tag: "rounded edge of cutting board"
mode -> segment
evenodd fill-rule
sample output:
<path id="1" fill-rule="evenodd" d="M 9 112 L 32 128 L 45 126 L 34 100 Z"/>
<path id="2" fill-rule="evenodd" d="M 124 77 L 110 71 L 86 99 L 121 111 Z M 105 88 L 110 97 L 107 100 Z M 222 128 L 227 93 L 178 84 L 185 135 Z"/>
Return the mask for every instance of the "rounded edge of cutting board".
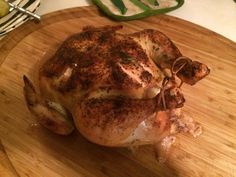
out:
<path id="1" fill-rule="evenodd" d="M 83 7 L 78 7 L 66 9 L 50 13 L 42 16 L 42 20 L 40 23 L 36 23 L 36 22 L 32 20 L 24 24 L 16 29 L 10 33 L 3 39 L 0 42 L 0 50 L 1 48 L 0 57 L 0 66 L 4 61 L 7 56 L 11 51 L 14 47 L 16 45 L 29 34 L 55 22 L 57 22 L 75 18 L 90 17 L 94 17 L 98 16 L 105 17 L 105 15 L 95 6 L 87 6 Z M 194 30 L 197 30 L 199 33 L 204 34 L 209 35 L 214 38 L 219 42 L 230 45 L 233 45 L 234 48 L 236 48 L 236 43 L 228 39 L 221 35 L 196 24 L 183 20 L 179 18 L 167 15 L 158 15 L 156 16 L 152 16 L 141 20 L 145 21 L 149 21 L 149 22 L 154 18 L 165 19 L 163 20 L 168 21 L 180 23 L 186 26 L 194 27 Z M 128 23 L 130 22 L 125 22 Z"/>
<path id="2" fill-rule="evenodd" d="M 71 19 L 77 19 L 85 17 L 95 17 L 99 16 L 103 17 L 105 15 L 100 14 L 99 10 L 95 7 L 81 7 L 77 8 L 68 9 L 51 13 L 44 16 L 42 21 L 40 24 L 36 24 L 32 21 L 26 23 L 12 32 L 5 38 L 0 42 L 1 51 L 0 54 L 0 66 L 8 56 L 13 48 L 26 37 L 34 32 L 54 23 Z M 143 21 L 147 22 L 152 23 L 154 18 L 157 18 L 160 23 L 164 24 L 166 23 L 169 25 L 166 27 L 174 27 L 176 24 L 181 26 L 177 26 L 178 29 L 181 29 L 181 31 L 188 31 L 183 27 L 188 27 L 188 30 L 191 29 L 198 33 L 204 37 L 203 41 L 203 46 L 200 47 L 205 51 L 207 50 L 207 46 L 204 46 L 204 41 L 211 40 L 217 40 L 210 43 L 213 44 L 219 42 L 220 44 L 227 45 L 225 48 L 230 46 L 230 57 L 232 60 L 235 55 L 236 57 L 236 44 L 230 40 L 218 34 L 207 29 L 192 23 L 171 16 L 165 15 L 155 16 L 146 18 L 142 20 L 138 20 L 127 22 L 125 24 L 138 22 L 139 21 Z M 213 45 L 211 50 L 218 50 Z M 184 38 L 185 42 L 189 42 L 189 39 Z M 191 33 L 187 34 L 191 36 Z M 6 150 L 7 152 L 7 147 Z M 163 23 L 162 22 L 163 19 Z"/>

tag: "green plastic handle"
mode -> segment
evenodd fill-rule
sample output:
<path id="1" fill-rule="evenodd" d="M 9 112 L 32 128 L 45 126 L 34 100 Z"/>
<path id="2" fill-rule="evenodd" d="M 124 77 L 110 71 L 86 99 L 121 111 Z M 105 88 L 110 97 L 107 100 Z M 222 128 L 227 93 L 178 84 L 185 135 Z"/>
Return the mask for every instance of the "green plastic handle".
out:
<path id="1" fill-rule="evenodd" d="M 143 4 L 141 1 L 137 0 L 130 0 L 133 4 L 138 6 L 139 7 L 144 10 L 143 12 L 135 14 L 136 15 L 126 16 L 122 15 L 117 15 L 112 12 L 107 6 L 102 3 L 102 0 L 93 0 L 94 3 L 105 13 L 112 18 L 118 21 L 125 21 L 138 19 L 150 16 L 155 15 L 166 13 L 174 10 L 180 7 L 184 4 L 184 0 L 176 0 L 178 4 L 175 6 L 166 8 L 158 9 L 153 9 Z"/>
<path id="2" fill-rule="evenodd" d="M 124 4 L 122 0 L 111 0 L 111 1 L 116 7 L 120 9 L 121 13 L 124 14 L 126 13 L 127 9 Z"/>

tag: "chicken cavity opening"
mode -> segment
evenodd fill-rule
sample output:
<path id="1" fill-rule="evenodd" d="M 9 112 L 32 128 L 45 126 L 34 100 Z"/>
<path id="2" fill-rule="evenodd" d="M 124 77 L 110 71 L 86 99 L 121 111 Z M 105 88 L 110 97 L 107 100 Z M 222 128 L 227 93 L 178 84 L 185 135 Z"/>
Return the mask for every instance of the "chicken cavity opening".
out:
<path id="1" fill-rule="evenodd" d="M 179 133 L 190 133 L 194 137 L 199 136 L 202 132 L 202 128 L 199 123 L 193 121 L 193 119 L 184 115 L 181 111 L 181 108 L 176 109 L 163 111 L 160 111 L 147 118 L 146 120 L 142 121 L 130 136 L 122 142 L 127 145 L 130 150 L 134 153 L 140 145 L 153 145 L 157 160 L 160 162 L 165 162 L 168 157 L 169 151 L 174 143 L 175 143 L 176 139 L 175 135 Z"/>

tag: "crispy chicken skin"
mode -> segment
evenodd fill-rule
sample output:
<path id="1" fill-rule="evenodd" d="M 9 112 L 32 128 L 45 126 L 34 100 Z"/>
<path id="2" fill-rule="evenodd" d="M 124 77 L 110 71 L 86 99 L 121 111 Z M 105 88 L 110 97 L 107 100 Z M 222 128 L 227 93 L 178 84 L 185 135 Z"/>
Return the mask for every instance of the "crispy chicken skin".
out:
<path id="1" fill-rule="evenodd" d="M 36 89 L 28 78 L 24 76 L 25 87 L 24 88 L 24 93 L 29 110 L 35 115 L 41 124 L 56 133 L 65 135 L 71 133 L 75 127 L 90 141 L 101 145 L 110 146 L 124 146 L 135 141 L 132 137 L 139 128 L 141 124 L 150 124 L 150 137 L 148 133 L 145 137 L 136 135 L 135 140 L 141 142 L 140 144 L 147 144 L 146 138 L 149 144 L 160 140 L 162 136 L 170 127 L 169 120 L 163 118 L 172 114 L 183 106 L 184 98 L 179 87 L 180 81 L 192 85 L 207 75 L 210 72 L 206 65 L 183 57 L 177 48 L 165 35 L 158 31 L 149 29 L 131 34 L 123 34 L 116 32 L 123 26 L 105 26 L 100 28 L 90 27 L 85 27 L 81 32 L 70 37 L 62 44 L 54 55 L 43 64 L 39 71 L 38 77 L 39 89 Z"/>

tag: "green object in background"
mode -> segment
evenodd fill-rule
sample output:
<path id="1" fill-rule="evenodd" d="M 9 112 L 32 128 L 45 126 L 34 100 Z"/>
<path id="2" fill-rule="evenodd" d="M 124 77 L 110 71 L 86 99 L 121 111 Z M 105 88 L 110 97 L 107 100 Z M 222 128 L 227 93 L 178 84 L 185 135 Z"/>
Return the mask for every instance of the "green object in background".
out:
<path id="1" fill-rule="evenodd" d="M 8 3 L 4 0 L 0 0 L 0 18 L 8 14 L 9 10 L 10 7 L 9 7 Z"/>
<path id="2" fill-rule="evenodd" d="M 119 8 L 122 14 L 125 14 L 127 11 L 127 9 L 124 4 L 122 0 L 111 0 L 114 5 L 118 8 Z"/>
<path id="3" fill-rule="evenodd" d="M 131 20 L 138 19 L 150 16 L 164 13 L 175 10 L 176 9 L 180 7 L 184 4 L 184 0 L 93 0 L 94 3 L 105 13 L 112 18 L 119 21 Z"/>
<path id="4" fill-rule="evenodd" d="M 155 6 L 159 6 L 159 2 L 156 0 L 147 0 L 150 4 Z"/>

